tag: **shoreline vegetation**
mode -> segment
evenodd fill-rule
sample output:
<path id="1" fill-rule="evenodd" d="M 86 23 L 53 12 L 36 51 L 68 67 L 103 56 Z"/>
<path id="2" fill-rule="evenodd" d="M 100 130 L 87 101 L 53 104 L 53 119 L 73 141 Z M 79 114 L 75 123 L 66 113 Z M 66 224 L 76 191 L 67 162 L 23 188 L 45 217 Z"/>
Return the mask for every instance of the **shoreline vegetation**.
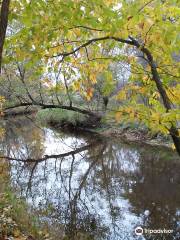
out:
<path id="1" fill-rule="evenodd" d="M 36 113 L 36 118 L 41 124 L 52 127 L 57 130 L 66 131 L 76 131 L 74 132 L 80 131 L 81 133 L 86 132 L 108 138 L 114 138 L 119 139 L 127 143 L 134 142 L 141 144 L 147 144 L 153 146 L 161 146 L 166 147 L 172 149 L 173 144 L 171 140 L 170 136 L 165 136 L 159 133 L 154 133 L 150 132 L 147 128 L 141 126 L 136 123 L 126 123 L 128 124 L 123 123 L 117 124 L 116 121 L 113 121 L 102 118 L 100 121 L 96 121 L 96 119 L 90 118 L 78 113 L 69 112 L 65 110 L 50 110 L 50 112 L 47 110 L 41 110 Z"/>
<path id="2" fill-rule="evenodd" d="M 36 119 L 41 125 L 53 127 L 55 130 L 70 131 L 75 132 L 73 131 L 87 132 L 91 134 L 96 134 L 103 137 L 120 138 L 118 139 L 122 140 L 127 143 L 130 142 L 135 142 L 139 144 L 147 144 L 153 146 L 160 146 L 169 148 L 173 150 L 173 143 L 170 136 L 165 136 L 160 133 L 153 133 L 143 126 L 141 126 L 135 122 L 133 123 L 121 123 L 119 124 L 115 121 L 108 122 L 108 120 L 103 118 L 99 121 L 95 118 L 87 116 L 83 114 L 66 110 L 60 109 L 52 109 L 38 110 L 33 108 L 31 109 L 18 111 L 9 111 L 5 113 L 4 118 L 15 117 L 26 115 L 31 116 Z"/>
<path id="3" fill-rule="evenodd" d="M 31 213 L 30 212 L 30 208 L 25 201 L 25 200 L 18 197 L 11 188 L 7 188 L 3 193 L 0 193 L 0 240 L 11 240 L 9 239 L 18 240 L 36 240 L 34 239 L 42 240 L 46 238 L 40 236 L 40 224 L 38 224 L 38 218 L 34 216 L 36 215 Z"/>
<path id="4" fill-rule="evenodd" d="M 126 143 L 135 142 L 138 144 L 145 144 L 153 146 L 159 146 L 166 147 L 173 150 L 173 143 L 170 136 L 166 136 L 159 133 L 153 133 L 143 126 L 141 126 L 135 122 L 133 123 L 123 123 L 117 124 L 116 121 L 111 119 L 110 121 L 104 118 L 99 121 L 95 118 L 87 116 L 83 114 L 66 110 L 58 109 L 50 109 L 40 110 L 31 108 L 33 109 L 27 109 L 18 111 L 9 111 L 5 113 L 4 118 L 8 118 L 21 116 L 26 115 L 36 119 L 36 120 L 40 124 L 51 127 L 57 130 L 75 132 L 79 131 L 83 133 L 95 134 L 104 137 L 118 138 Z"/>
<path id="5" fill-rule="evenodd" d="M 11 186 L 10 182 L 9 169 L 9 164 L 5 159 L 1 159 L 0 164 L 0 183 L 1 181 L 0 190 L 0 240 L 44 240 L 45 238 L 40 235 L 41 231 L 40 232 L 41 227 L 37 217 L 35 215 L 31 210 L 27 203 L 26 204 L 25 199 L 19 197 L 15 190 Z"/>

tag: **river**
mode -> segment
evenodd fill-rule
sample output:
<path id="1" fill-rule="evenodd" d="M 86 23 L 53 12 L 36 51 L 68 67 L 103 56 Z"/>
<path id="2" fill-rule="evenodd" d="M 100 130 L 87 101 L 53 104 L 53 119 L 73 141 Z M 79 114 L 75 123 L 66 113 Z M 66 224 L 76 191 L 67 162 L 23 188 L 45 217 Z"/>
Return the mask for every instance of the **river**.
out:
<path id="1" fill-rule="evenodd" d="M 65 239 L 79 239 L 83 236 L 88 236 L 81 239 L 104 240 L 167 239 L 180 239 L 180 161 L 177 155 L 173 151 L 163 147 L 151 147 L 146 145 L 130 144 L 124 143 L 119 139 L 101 138 L 96 135 L 77 133 L 66 133 L 41 126 L 35 122 L 31 117 L 16 118 L 4 121 L 5 135 L 0 146 L 1 154 L 11 157 L 10 164 L 10 174 L 11 184 L 16 190 L 19 195 L 25 198 L 30 207 L 37 213 L 43 224 L 47 225 L 52 240 L 59 239 L 63 236 L 70 237 Z M 133 230 L 139 225 L 144 229 L 163 229 L 172 230 L 172 234 L 155 234 L 145 233 L 141 236 L 137 236 Z"/>

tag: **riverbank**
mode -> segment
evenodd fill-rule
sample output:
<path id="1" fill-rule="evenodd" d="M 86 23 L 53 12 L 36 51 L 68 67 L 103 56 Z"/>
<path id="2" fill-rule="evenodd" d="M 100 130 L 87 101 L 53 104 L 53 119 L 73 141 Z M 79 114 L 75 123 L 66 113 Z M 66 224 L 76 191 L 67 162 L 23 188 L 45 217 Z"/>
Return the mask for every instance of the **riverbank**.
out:
<path id="1" fill-rule="evenodd" d="M 173 144 L 169 136 L 164 136 L 160 134 L 153 134 L 144 129 L 129 127 L 121 127 L 114 125 L 115 126 L 110 126 L 107 124 L 99 124 L 98 127 L 92 127 L 90 128 L 86 126 L 81 125 L 77 125 L 75 126 L 71 123 L 67 122 L 63 122 L 63 124 L 55 121 L 51 121 L 46 124 L 56 130 L 74 132 L 88 133 L 96 135 L 100 137 L 107 138 L 117 138 L 126 143 L 131 143 L 144 144 L 154 146 L 160 146 L 165 147 L 171 149 L 173 149 Z"/>
<path id="2" fill-rule="evenodd" d="M 12 189 L 10 181 L 9 170 L 9 165 L 7 161 L 1 158 L 0 165 L 0 184 L 1 182 L 0 189 L 0 240 L 48 240 L 47 236 L 40 223 L 37 216 L 33 213 L 28 205 L 24 199 L 19 197 L 15 189 Z"/>
<path id="3" fill-rule="evenodd" d="M 0 240 L 33 240 L 37 239 L 39 240 L 43 238 L 40 238 L 38 233 L 39 229 L 38 228 L 35 224 L 34 218 L 28 213 L 28 209 L 24 201 L 16 196 L 17 195 L 13 193 L 13 191 L 9 189 L 9 190 L 4 192 L 0 194 Z"/>
<path id="4" fill-rule="evenodd" d="M 0 240 L 50 240 L 49 230 L 47 226 L 42 224 L 38 217 L 38 214 L 33 212 L 30 207 L 25 200 L 17 196 L 17 194 L 10 187 L 7 191 L 7 189 L 3 192 L 0 193 Z"/>
<path id="5" fill-rule="evenodd" d="M 146 144 L 154 146 L 163 146 L 168 148 L 172 148 L 173 144 L 169 136 L 165 136 L 159 133 L 151 133 L 145 126 L 141 126 L 136 123 L 123 123 L 117 124 L 116 120 L 109 120 L 103 117 L 102 120 L 98 121 L 82 114 L 78 113 L 71 112 L 66 110 L 51 110 L 45 109 L 47 110 L 41 110 L 37 113 L 36 117 L 40 123 L 49 126 L 53 127 L 55 129 L 63 131 L 75 131 L 88 132 L 92 134 L 96 134 L 103 137 L 110 138 L 118 138 L 126 143 L 131 142 L 135 142 L 138 144 Z"/>
<path id="6" fill-rule="evenodd" d="M 99 131 L 98 132 L 101 136 L 115 138 L 119 138 L 125 142 L 127 143 L 131 142 L 135 142 L 139 144 L 147 144 L 153 146 L 161 146 L 169 148 L 172 148 L 172 142 L 169 137 L 166 137 L 159 134 L 152 135 L 151 133 L 145 130 L 139 129 L 125 128 L 111 127 L 107 129 L 106 128 Z"/>
<path id="7" fill-rule="evenodd" d="M 118 124 L 114 121 L 110 123 L 105 118 L 101 121 L 97 121 L 97 119 L 93 119 L 83 114 L 75 112 L 65 110 L 61 109 L 47 109 L 38 111 L 33 109 L 33 117 L 41 124 L 45 126 L 49 126 L 55 129 L 63 131 L 82 132 L 86 132 L 97 135 L 102 137 L 111 138 L 118 138 L 126 143 L 130 142 L 134 142 L 138 144 L 147 144 L 153 146 L 162 146 L 173 149 L 173 143 L 171 140 L 170 136 L 165 136 L 159 133 L 153 134 L 146 129 L 148 128 L 142 127 L 135 123 L 133 124 L 128 124 L 124 123 Z M 13 117 L 22 115 L 18 113 L 14 114 L 13 113 Z M 7 114 L 6 117 L 12 117 L 12 114 Z"/>

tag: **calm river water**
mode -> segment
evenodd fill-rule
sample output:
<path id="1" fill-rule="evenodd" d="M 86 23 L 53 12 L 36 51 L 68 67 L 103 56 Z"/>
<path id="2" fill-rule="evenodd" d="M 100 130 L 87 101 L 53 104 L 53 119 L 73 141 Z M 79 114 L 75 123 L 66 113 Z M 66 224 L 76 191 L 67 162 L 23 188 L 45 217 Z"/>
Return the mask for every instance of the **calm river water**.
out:
<path id="1" fill-rule="evenodd" d="M 5 121 L 6 134 L 1 144 L 1 153 L 14 159 L 10 161 L 11 184 L 16 188 L 18 193 L 25 198 L 28 203 L 39 216 L 43 224 L 46 224 L 53 240 L 59 239 L 63 236 L 70 237 L 65 239 L 87 239 L 98 240 L 173 239 L 180 239 L 180 160 L 174 152 L 165 148 L 144 146 L 133 144 L 126 144 L 117 139 L 104 139 L 88 134 L 68 134 L 39 126 L 28 118 L 13 118 L 15 119 Z M 149 229 L 153 230 L 160 229 L 172 230 L 172 234 L 155 234 L 145 233 L 145 229 Z M 144 234 L 138 237 L 133 230 L 140 225 L 144 230 Z"/>

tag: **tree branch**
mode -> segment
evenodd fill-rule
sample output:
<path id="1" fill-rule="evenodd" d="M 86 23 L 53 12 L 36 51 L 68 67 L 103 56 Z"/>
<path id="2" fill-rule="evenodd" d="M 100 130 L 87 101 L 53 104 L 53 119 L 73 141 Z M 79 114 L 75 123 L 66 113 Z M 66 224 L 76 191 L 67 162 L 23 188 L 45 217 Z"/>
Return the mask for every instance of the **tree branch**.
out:
<path id="1" fill-rule="evenodd" d="M 60 53 L 56 55 L 52 56 L 53 57 L 57 57 L 62 56 L 63 58 L 63 59 L 68 56 L 74 54 L 80 50 L 80 49 L 84 48 L 89 45 L 96 42 L 100 41 L 109 40 L 113 40 L 123 43 L 127 44 L 132 45 L 134 46 L 133 42 L 130 40 L 128 40 L 116 37 L 110 36 L 104 36 L 106 37 L 95 38 L 88 40 L 83 44 L 73 50 L 69 52 Z"/>
<path id="2" fill-rule="evenodd" d="M 97 113 L 76 107 L 72 106 L 57 105 L 53 104 L 47 104 L 32 102 L 23 102 L 25 103 L 21 103 L 8 107 L 4 108 L 5 112 L 7 110 L 14 109 L 20 107 L 34 106 L 38 106 L 42 108 L 43 109 L 51 108 L 52 110 L 53 108 L 58 109 L 56 108 L 68 110 L 81 113 L 83 114 L 87 114 L 87 115 L 96 117 L 100 117 Z"/>

